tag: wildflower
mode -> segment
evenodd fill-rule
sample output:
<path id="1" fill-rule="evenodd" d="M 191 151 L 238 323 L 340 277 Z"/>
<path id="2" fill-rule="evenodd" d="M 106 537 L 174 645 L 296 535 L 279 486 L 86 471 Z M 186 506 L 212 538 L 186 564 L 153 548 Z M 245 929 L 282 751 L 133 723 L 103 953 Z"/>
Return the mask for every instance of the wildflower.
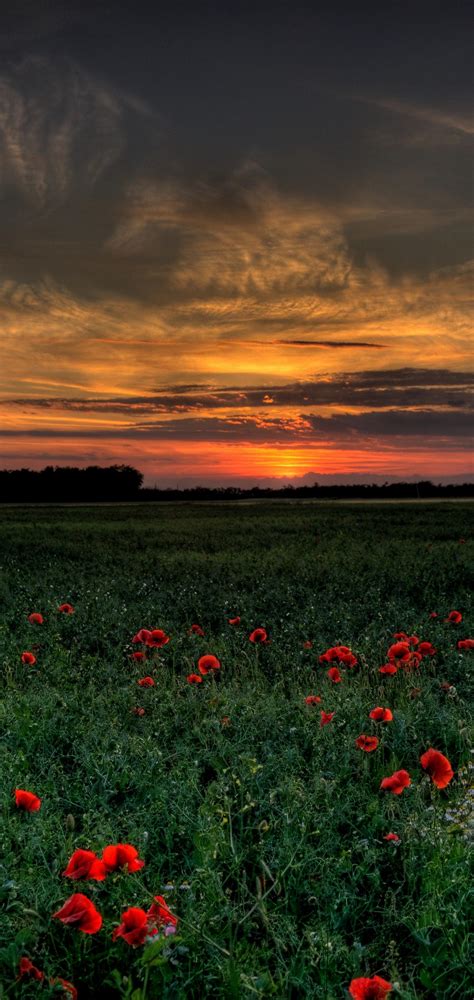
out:
<path id="1" fill-rule="evenodd" d="M 321 697 L 320 697 L 316 695 L 308 695 L 305 699 L 305 703 L 308 705 L 313 705 L 320 704 L 322 701 Z"/>
<path id="2" fill-rule="evenodd" d="M 17 979 L 29 978 L 40 981 L 44 980 L 44 973 L 35 966 L 28 957 L 22 957 L 19 962 L 19 969 Z"/>
<path id="3" fill-rule="evenodd" d="M 438 613 L 433 611 L 429 614 L 430 619 L 434 619 L 438 617 Z"/>
<path id="4" fill-rule="evenodd" d="M 147 644 L 149 639 L 151 635 L 151 631 L 145 628 L 141 628 L 132 639 L 132 643 L 142 643 Z"/>
<path id="5" fill-rule="evenodd" d="M 75 610 L 73 606 L 69 603 L 65 602 L 65 603 L 60 604 L 58 608 L 58 612 L 64 613 L 68 615 L 72 615 L 73 614 Z"/>
<path id="6" fill-rule="evenodd" d="M 73 879 L 90 879 L 98 881 L 103 881 L 106 876 L 106 870 L 102 861 L 98 858 L 94 852 L 87 850 L 78 849 L 73 852 L 66 868 L 62 874 L 66 877 Z"/>
<path id="7" fill-rule="evenodd" d="M 102 917 L 90 899 L 81 893 L 77 893 L 70 896 L 59 910 L 53 914 L 53 918 L 59 919 L 62 923 L 73 925 L 85 933 L 91 934 L 99 931 L 102 925 Z"/>
<path id="8" fill-rule="evenodd" d="M 474 639 L 470 638 L 466 638 L 466 639 L 458 641 L 457 646 L 458 649 L 470 650 L 474 650 Z"/>
<path id="9" fill-rule="evenodd" d="M 28 617 L 28 621 L 32 624 L 42 624 L 44 623 L 44 619 L 41 613 L 31 613 Z"/>
<path id="10" fill-rule="evenodd" d="M 374 736 L 370 736 L 365 734 L 361 734 L 355 741 L 355 745 L 360 749 L 366 752 L 371 752 L 377 749 L 379 742 L 378 737 Z"/>
<path id="11" fill-rule="evenodd" d="M 331 667 L 327 672 L 327 677 L 334 683 L 341 683 L 342 679 L 341 675 L 337 667 Z"/>
<path id="12" fill-rule="evenodd" d="M 146 654 L 142 651 L 136 651 L 131 654 L 133 660 L 137 662 L 143 662 L 146 658 Z"/>
<path id="13" fill-rule="evenodd" d="M 197 624 L 193 624 L 190 628 L 189 632 L 200 637 L 204 637 L 205 633 L 201 626 Z"/>
<path id="14" fill-rule="evenodd" d="M 29 651 L 24 651 L 21 656 L 22 663 L 26 665 L 33 665 L 37 662 L 36 658 L 33 653 Z"/>
<path id="15" fill-rule="evenodd" d="M 119 843 L 115 845 L 109 845 L 104 848 L 102 852 L 102 861 L 106 868 L 107 872 L 118 870 L 126 867 L 129 873 L 139 870 L 144 867 L 145 862 L 138 858 L 138 850 L 132 845 Z"/>
<path id="16" fill-rule="evenodd" d="M 393 715 L 390 709 L 381 707 L 375 707 L 369 714 L 369 718 L 375 721 L 380 722 L 389 722 L 393 720 Z"/>
<path id="17" fill-rule="evenodd" d="M 313 643 L 310 641 L 308 640 L 303 643 L 303 648 L 306 649 L 310 649 L 313 647 Z"/>
<path id="18" fill-rule="evenodd" d="M 320 726 L 321 728 L 325 726 L 331 722 L 336 712 L 326 712 L 321 709 L 320 718 Z"/>
<path id="19" fill-rule="evenodd" d="M 393 634 L 393 638 L 406 642 L 409 641 L 407 633 L 406 633 L 402 631 L 401 632 L 397 632 Z"/>
<path id="20" fill-rule="evenodd" d="M 381 789 L 385 789 L 390 791 L 394 794 L 399 795 L 403 792 L 403 790 L 411 784 L 411 780 L 407 771 L 403 769 L 396 771 L 390 776 L 382 779 L 380 786 Z"/>
<path id="21" fill-rule="evenodd" d="M 198 663 L 198 669 L 201 674 L 206 675 L 210 672 L 219 670 L 221 667 L 220 661 L 213 654 L 207 654 L 199 658 Z"/>
<path id="22" fill-rule="evenodd" d="M 412 646 L 414 645 L 418 645 L 419 641 L 419 637 L 415 635 L 412 635 L 407 638 L 408 643 Z"/>
<path id="23" fill-rule="evenodd" d="M 389 663 L 384 665 L 379 668 L 379 673 L 387 675 L 396 675 L 398 667 L 393 663 Z"/>
<path id="24" fill-rule="evenodd" d="M 388 993 L 392 991 L 392 984 L 378 976 L 370 978 L 363 977 L 352 980 L 349 986 L 349 993 L 353 1000 L 385 1000 Z"/>
<path id="25" fill-rule="evenodd" d="M 351 668 L 357 664 L 357 659 L 348 646 L 336 646 L 328 649 L 322 654 L 320 655 L 319 660 L 320 663 L 327 663 L 336 662 L 347 667 Z"/>
<path id="26" fill-rule="evenodd" d="M 421 657 L 428 656 L 433 656 L 436 654 L 436 650 L 433 646 L 431 642 L 427 641 L 421 641 L 418 647 L 418 652 L 423 656 Z"/>
<path id="27" fill-rule="evenodd" d="M 61 985 L 65 991 L 63 995 L 64 1000 L 78 1000 L 78 994 L 77 990 L 72 983 L 69 982 L 60 977 L 54 977 L 49 979 L 50 986 Z"/>
<path id="28" fill-rule="evenodd" d="M 150 633 L 145 643 L 150 647 L 156 648 L 160 648 L 169 643 L 170 639 L 163 630 L 159 629 L 153 629 Z"/>
<path id="29" fill-rule="evenodd" d="M 235 626 L 239 625 L 241 621 L 241 617 L 240 616 L 236 616 L 228 619 L 228 624 Z"/>
<path id="30" fill-rule="evenodd" d="M 190 673 L 186 678 L 188 683 L 189 684 L 193 685 L 202 683 L 203 679 L 203 677 L 199 674 L 194 673 Z"/>
<path id="31" fill-rule="evenodd" d="M 163 896 L 157 895 L 148 911 L 147 916 L 149 923 L 155 927 L 159 928 L 164 927 L 165 935 L 174 933 L 177 927 L 178 919 L 170 910 Z"/>
<path id="32" fill-rule="evenodd" d="M 449 613 L 445 621 L 453 624 L 459 624 L 462 620 L 462 615 L 458 610 L 453 610 L 449 612 Z"/>
<path id="33" fill-rule="evenodd" d="M 430 748 L 420 757 L 420 762 L 423 768 L 427 771 L 435 785 L 441 789 L 446 787 L 452 779 L 454 774 L 449 760 L 440 752 L 434 749 Z"/>
<path id="34" fill-rule="evenodd" d="M 252 631 L 249 637 L 249 641 L 255 644 L 266 643 L 268 640 L 267 631 L 263 628 L 257 628 Z"/>
<path id="35" fill-rule="evenodd" d="M 149 935 L 149 931 L 147 914 L 143 909 L 136 907 L 131 907 L 121 914 L 121 924 L 113 931 L 112 938 L 114 940 L 121 936 L 127 943 L 133 947 L 142 946 Z"/>
<path id="36" fill-rule="evenodd" d="M 155 682 L 153 678 L 149 676 L 145 676 L 137 681 L 138 686 L 143 687 L 151 687 L 155 686 Z"/>
<path id="37" fill-rule="evenodd" d="M 22 808 L 29 812 L 36 812 L 40 809 L 41 803 L 41 799 L 31 792 L 23 789 L 15 789 L 15 800 L 17 807 Z"/>
<path id="38" fill-rule="evenodd" d="M 384 835 L 383 839 L 387 841 L 396 843 L 400 843 L 400 837 L 395 833 L 391 832 L 385 835 Z"/>
<path id="39" fill-rule="evenodd" d="M 396 660 L 405 661 L 409 659 L 411 655 L 411 651 L 407 641 L 401 641 L 393 644 L 388 648 L 388 660 Z"/>
<path id="40" fill-rule="evenodd" d="M 145 709 L 142 707 L 133 707 L 131 710 L 133 714 L 134 714 L 139 717 L 143 717 L 145 714 Z"/>

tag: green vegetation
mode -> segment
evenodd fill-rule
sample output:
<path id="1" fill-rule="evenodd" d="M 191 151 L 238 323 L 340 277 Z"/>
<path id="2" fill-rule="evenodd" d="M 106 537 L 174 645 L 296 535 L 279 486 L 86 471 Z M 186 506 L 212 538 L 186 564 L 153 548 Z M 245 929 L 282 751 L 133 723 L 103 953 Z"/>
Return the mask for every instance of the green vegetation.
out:
<path id="1" fill-rule="evenodd" d="M 467 1000 L 472 994 L 468 931 L 470 909 L 467 855 L 469 832 L 469 669 L 474 653 L 457 649 L 457 640 L 474 635 L 468 604 L 473 545 L 469 540 L 470 504 L 364 505 L 263 503 L 259 504 L 74 508 L 6 508 L 0 512 L 2 559 L 1 678 L 0 997 L 61 997 L 63 990 L 28 978 L 16 983 L 20 956 L 28 956 L 48 977 L 61 976 L 75 984 L 80 999 L 126 997 L 135 1000 L 275 997 L 344 1000 L 352 977 L 381 974 L 404 1000 Z M 135 845 L 146 864 L 140 872 L 111 874 L 104 882 L 73 882 L 61 875 L 76 847 L 96 851 L 119 842 Z M 136 949 L 111 935 L 127 906 L 147 907 L 159 892 L 179 919 L 177 935 Z M 432 642 L 438 651 L 414 670 L 380 675 L 394 632 L 401 630 Z M 88 895 L 105 918 L 101 931 L 89 936 L 51 917 L 74 891 Z M 419 764 L 419 756 L 431 745 L 450 759 L 456 776 L 444 791 L 436 788 Z M 318 656 L 336 643 L 350 646 L 359 660 L 353 670 L 341 668 L 342 684 L 331 683 Z M 172 640 L 161 649 L 149 650 L 147 664 L 132 661 L 132 638 L 140 627 L 164 629 Z M 185 680 L 203 653 L 216 654 L 223 668 L 194 687 Z M 399 797 L 379 790 L 381 779 L 403 767 L 413 782 Z M 39 813 L 16 809 L 13 790 L 30 789 L 43 799 Z M 374 705 L 392 708 L 394 722 L 379 725 L 367 717 Z M 353 744 L 360 733 L 380 736 L 378 749 L 366 754 Z M 256 626 L 266 627 L 272 643 L 254 647 L 247 637 Z M 459 626 L 443 622 L 453 608 L 464 615 Z M 30 625 L 26 616 L 35 610 L 44 614 L 44 625 Z M 155 678 L 155 688 L 139 688 L 136 681 L 145 674 Z M 330 724 L 320 727 L 320 708 L 336 713 Z M 63 600 L 75 606 L 73 616 L 56 612 Z M 24 650 L 35 652 L 35 666 L 20 662 Z M 323 705 L 306 706 L 308 694 L 320 694 Z M 399 834 L 399 845 L 383 840 L 388 831 Z M 187 632 L 196 623 L 203 627 L 205 638 Z M 240 614 L 239 627 L 226 621 Z"/>

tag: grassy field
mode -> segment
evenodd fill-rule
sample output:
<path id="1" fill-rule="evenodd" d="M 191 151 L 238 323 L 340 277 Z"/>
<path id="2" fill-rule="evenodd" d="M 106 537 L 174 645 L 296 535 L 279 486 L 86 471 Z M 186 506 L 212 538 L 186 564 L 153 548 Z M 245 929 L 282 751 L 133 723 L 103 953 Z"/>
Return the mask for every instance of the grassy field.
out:
<path id="1" fill-rule="evenodd" d="M 0 511 L 1 577 L 1 665 L 0 997 L 73 996 L 49 980 L 60 977 L 74 984 L 80 1000 L 93 997 L 162 1000 L 275 997 L 345 1000 L 351 979 L 377 974 L 392 983 L 394 998 L 470 1000 L 473 994 L 469 952 L 469 879 L 467 853 L 474 826 L 469 786 L 469 672 L 474 652 L 457 647 L 458 640 L 474 635 L 469 603 L 473 508 L 469 504 L 361 505 L 264 503 L 249 505 L 162 505 L 85 508 L 6 508 Z M 62 874 L 76 848 L 96 852 L 119 843 L 134 845 L 146 865 L 136 872 L 114 871 L 103 881 L 73 881 Z M 147 908 L 159 893 L 178 919 L 177 933 L 134 947 L 112 934 L 127 907 Z M 392 674 L 380 674 L 396 631 L 433 643 L 437 653 Z M 74 892 L 86 895 L 104 917 L 100 931 L 89 935 L 52 917 Z M 456 774 L 446 788 L 438 789 L 420 764 L 420 756 L 431 746 L 448 757 Z M 340 666 L 341 683 L 330 680 L 318 656 L 339 643 L 351 648 L 358 660 L 354 667 Z M 131 643 L 141 627 L 163 629 L 171 640 L 160 649 Z M 222 665 L 193 686 L 186 680 L 204 653 L 214 654 Z M 380 789 L 381 780 L 401 768 L 412 780 L 400 796 Z M 15 806 L 14 789 L 27 789 L 41 798 L 41 809 L 31 813 Z M 29 957 L 45 978 L 17 977 L 20 958 Z M 370 754 L 354 744 L 359 734 L 377 735 L 380 743 Z M 368 718 L 374 706 L 390 707 L 394 720 L 384 724 Z M 271 642 L 259 645 L 248 640 L 254 628 L 265 627 Z M 464 616 L 459 625 L 444 622 L 453 608 Z M 75 614 L 57 612 L 60 602 L 71 602 Z M 42 613 L 44 624 L 29 624 L 30 612 Z M 22 652 L 32 651 L 37 663 L 23 664 Z M 143 675 L 154 678 L 154 687 L 139 687 Z M 205 636 L 188 634 L 193 623 L 201 626 Z M 306 705 L 309 694 L 321 696 L 321 704 Z M 335 714 L 323 727 L 320 711 Z M 146 663 L 131 657 L 144 650 Z"/>

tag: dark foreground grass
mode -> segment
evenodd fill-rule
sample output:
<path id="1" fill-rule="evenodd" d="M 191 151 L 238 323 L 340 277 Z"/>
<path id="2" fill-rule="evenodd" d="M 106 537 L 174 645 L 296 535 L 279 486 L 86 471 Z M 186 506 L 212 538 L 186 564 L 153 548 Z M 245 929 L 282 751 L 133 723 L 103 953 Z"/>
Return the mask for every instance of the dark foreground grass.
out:
<path id="1" fill-rule="evenodd" d="M 3 575 L 1 585 L 1 869 L 0 997 L 44 997 L 63 994 L 61 988 L 34 981 L 15 982 L 20 957 L 26 955 L 50 977 L 60 976 L 75 983 L 81 1000 L 88 998 L 321 998 L 343 1000 L 352 977 L 378 974 L 394 983 L 395 997 L 464 1000 L 473 994 L 469 952 L 469 800 L 469 653 L 457 650 L 457 640 L 473 634 L 468 608 L 471 510 L 469 504 L 351 506 L 262 503 L 245 506 L 220 505 L 75 508 L 8 508 L 0 512 Z M 117 841 L 136 845 L 147 866 L 139 873 L 110 875 L 105 882 L 71 882 L 60 874 L 78 847 L 97 851 Z M 127 906 L 147 907 L 159 892 L 179 918 L 178 934 L 146 950 L 110 938 Z M 383 677 L 378 671 L 397 629 L 431 640 L 439 652 L 414 672 Z M 89 895 L 105 918 L 102 931 L 91 937 L 50 918 L 73 891 Z M 131 638 L 141 626 L 164 628 L 172 640 L 144 666 L 131 661 Z M 319 654 L 336 643 L 352 646 L 360 664 L 333 685 L 318 662 Z M 420 767 L 419 757 L 430 745 L 449 756 L 456 778 L 440 792 Z M 206 651 L 222 660 L 221 673 L 192 688 L 185 679 Z M 381 778 L 400 768 L 408 769 L 413 783 L 398 797 L 379 791 Z M 30 789 L 42 798 L 41 811 L 32 815 L 14 807 L 14 787 Z M 380 747 L 368 755 L 353 745 L 359 733 L 380 735 Z M 367 717 L 376 704 L 393 708 L 394 723 L 379 726 Z M 330 725 L 320 728 L 320 706 L 306 707 L 304 697 L 319 693 L 324 710 L 336 712 Z M 247 639 L 254 626 L 266 626 L 272 644 L 256 649 Z M 37 665 L 24 667 L 19 655 L 37 644 Z M 463 624 L 449 627 L 443 620 L 452 608 L 463 612 Z M 26 619 L 31 610 L 43 612 L 46 624 L 32 627 Z M 151 673 L 157 687 L 139 689 L 137 678 Z M 70 618 L 55 611 L 62 600 L 77 608 Z M 193 622 L 204 627 L 204 639 L 187 634 Z M 398 847 L 383 838 L 389 831 L 400 835 Z M 242 615 L 241 627 L 226 624 L 235 613 Z"/>

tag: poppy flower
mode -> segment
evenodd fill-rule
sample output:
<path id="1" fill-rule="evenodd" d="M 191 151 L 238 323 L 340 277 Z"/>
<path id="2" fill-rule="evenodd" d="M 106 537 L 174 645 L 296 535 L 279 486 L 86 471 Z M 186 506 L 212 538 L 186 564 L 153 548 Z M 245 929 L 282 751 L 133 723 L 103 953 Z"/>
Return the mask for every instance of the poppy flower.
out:
<path id="1" fill-rule="evenodd" d="M 411 784 L 411 780 L 407 770 L 402 769 L 394 772 L 392 775 L 382 779 L 380 786 L 381 789 L 390 790 L 393 794 L 400 795 L 403 791 L 403 790 Z"/>
<path id="2" fill-rule="evenodd" d="M 331 667 L 327 672 L 327 677 L 334 683 L 341 683 L 342 679 L 341 675 L 337 667 Z"/>
<path id="3" fill-rule="evenodd" d="M 203 678 L 200 674 L 192 673 L 188 675 L 187 676 L 187 680 L 188 684 L 192 685 L 199 684 L 203 682 Z"/>
<path id="4" fill-rule="evenodd" d="M 143 717 L 145 714 L 145 709 L 142 707 L 133 707 L 131 710 L 133 714 L 134 714 L 139 717 Z"/>
<path id="5" fill-rule="evenodd" d="M 381 707 L 376 707 L 369 713 L 369 717 L 375 721 L 380 722 L 389 722 L 393 720 L 393 715 L 390 709 Z"/>
<path id="6" fill-rule="evenodd" d="M 179 919 L 171 912 L 163 896 L 157 895 L 147 913 L 148 922 L 156 928 L 165 927 L 165 932 L 174 933 Z"/>
<path id="7" fill-rule="evenodd" d="M 407 642 L 411 645 L 418 645 L 419 641 L 419 637 L 415 635 L 412 635 L 407 638 Z"/>
<path id="8" fill-rule="evenodd" d="M 420 762 L 423 768 L 427 771 L 435 785 L 441 789 L 446 787 L 450 782 L 454 775 L 450 761 L 440 752 L 434 749 L 430 748 L 420 757 Z"/>
<path id="9" fill-rule="evenodd" d="M 393 663 L 389 663 L 384 665 L 379 668 L 379 672 L 382 674 L 391 675 L 396 675 L 398 667 Z"/>
<path id="10" fill-rule="evenodd" d="M 348 646 L 336 646 L 335 647 L 331 647 L 322 654 L 319 658 L 319 663 L 326 663 L 337 662 L 347 667 L 351 668 L 357 664 L 357 659 Z"/>
<path id="11" fill-rule="evenodd" d="M 143 687 L 151 687 L 155 686 L 155 682 L 153 678 L 149 676 L 145 676 L 137 681 L 138 686 Z"/>
<path id="12" fill-rule="evenodd" d="M 462 620 L 462 615 L 458 610 L 453 610 L 449 612 L 449 613 L 445 621 L 454 624 L 459 624 Z"/>
<path id="13" fill-rule="evenodd" d="M 416 651 L 411 651 L 409 656 L 406 660 L 402 659 L 400 662 L 400 667 L 406 671 L 410 671 L 415 668 L 419 667 L 419 666 L 422 661 L 422 654 Z"/>
<path id="14" fill-rule="evenodd" d="M 148 919 L 147 914 L 143 909 L 136 907 L 131 907 L 121 914 L 121 924 L 113 931 L 112 938 L 115 941 L 118 937 L 122 937 L 127 943 L 133 947 L 142 946 L 149 935 Z"/>
<path id="15" fill-rule="evenodd" d="M 387 841 L 396 843 L 400 843 L 400 837 L 395 833 L 391 832 L 385 835 L 384 835 L 383 839 Z"/>
<path id="16" fill-rule="evenodd" d="M 36 658 L 32 652 L 24 651 L 21 656 L 22 663 L 26 665 L 33 665 L 37 662 Z"/>
<path id="17" fill-rule="evenodd" d="M 463 640 L 459 640 L 457 644 L 457 648 L 460 649 L 470 650 L 474 649 L 474 639 L 468 638 Z"/>
<path id="18" fill-rule="evenodd" d="M 438 613 L 437 613 L 433 611 L 429 614 L 430 619 L 434 619 L 438 617 Z"/>
<path id="19" fill-rule="evenodd" d="M 306 649 L 310 649 L 313 647 L 313 643 L 310 641 L 308 640 L 303 643 L 303 648 Z"/>
<path id="20" fill-rule="evenodd" d="M 421 641 L 418 647 L 418 653 L 420 653 L 422 657 L 429 656 L 433 656 L 436 654 L 436 650 L 433 646 L 431 642 L 427 641 Z"/>
<path id="21" fill-rule="evenodd" d="M 237 617 L 229 618 L 228 620 L 228 624 L 235 626 L 239 625 L 241 621 L 241 617 L 239 616 L 235 616 Z"/>
<path id="22" fill-rule="evenodd" d="M 159 629 L 153 629 L 149 634 L 146 640 L 146 645 L 150 647 L 156 648 L 160 648 L 169 643 L 170 639 L 163 630 Z"/>
<path id="23" fill-rule="evenodd" d="M 387 655 L 389 660 L 399 660 L 401 661 L 410 659 L 411 651 L 408 642 L 396 642 L 389 647 Z"/>
<path id="24" fill-rule="evenodd" d="M 132 643 L 142 643 L 147 644 L 149 638 L 151 634 L 151 631 L 145 628 L 141 628 L 132 639 Z"/>
<path id="25" fill-rule="evenodd" d="M 198 669 L 202 675 L 206 675 L 210 672 L 219 670 L 221 666 L 220 662 L 217 657 L 211 654 L 206 654 L 198 659 Z"/>
<path id="26" fill-rule="evenodd" d="M 63 876 L 73 879 L 90 879 L 98 881 L 103 881 L 106 876 L 106 870 L 103 862 L 98 858 L 94 852 L 87 850 L 78 849 L 73 852 L 66 868 L 63 872 Z"/>
<path id="27" fill-rule="evenodd" d="M 31 613 L 28 617 L 28 621 L 32 624 L 42 624 L 44 623 L 44 619 L 41 613 Z"/>
<path id="28" fill-rule="evenodd" d="M 305 703 L 308 705 L 313 705 L 320 704 L 322 700 L 320 696 L 314 695 L 308 695 L 305 699 Z"/>
<path id="29" fill-rule="evenodd" d="M 252 631 L 249 637 L 249 641 L 256 644 L 266 643 L 268 640 L 267 631 L 263 628 L 257 628 Z"/>
<path id="30" fill-rule="evenodd" d="M 144 861 L 138 858 L 138 851 L 133 845 L 121 844 L 109 845 L 104 848 L 102 852 L 102 860 L 107 871 L 114 871 L 126 867 L 129 873 L 142 869 L 146 865 Z"/>
<path id="31" fill-rule="evenodd" d="M 74 985 L 60 977 L 54 977 L 49 979 L 50 986 L 61 985 L 64 991 L 63 996 L 64 1000 L 78 1000 L 78 992 Z"/>
<path id="32" fill-rule="evenodd" d="M 35 966 L 28 957 L 21 957 L 19 963 L 19 969 L 17 979 L 30 978 L 40 981 L 44 980 L 44 973 Z"/>
<path id="33" fill-rule="evenodd" d="M 131 654 L 133 660 L 134 660 L 138 662 L 143 662 L 146 658 L 146 654 L 142 651 L 136 651 Z"/>
<path id="34" fill-rule="evenodd" d="M 321 709 L 320 718 L 320 726 L 321 728 L 325 726 L 331 722 L 336 712 L 326 712 Z"/>
<path id="35" fill-rule="evenodd" d="M 385 1000 L 388 993 L 392 991 L 392 984 L 378 976 L 375 976 L 371 978 L 361 977 L 352 980 L 349 986 L 349 993 L 353 1000 Z"/>
<path id="36" fill-rule="evenodd" d="M 205 633 L 201 626 L 197 624 L 193 624 L 190 628 L 189 632 L 200 637 L 204 637 Z"/>
<path id="37" fill-rule="evenodd" d="M 379 737 L 362 734 L 355 740 L 355 745 L 360 749 L 366 752 L 371 752 L 377 749 L 379 742 Z"/>
<path id="38" fill-rule="evenodd" d="M 31 792 L 26 790 L 16 789 L 15 792 L 15 801 L 17 806 L 24 809 L 29 812 L 36 812 L 40 809 L 41 803 L 41 799 Z"/>
<path id="39" fill-rule="evenodd" d="M 85 933 L 91 934 L 99 931 L 102 925 L 102 917 L 90 899 L 81 893 L 77 893 L 70 896 L 59 910 L 53 914 L 53 918 L 59 919 L 62 923 L 74 926 Z"/>
<path id="40" fill-rule="evenodd" d="M 75 610 L 73 606 L 69 603 L 66 602 L 59 605 L 58 610 L 58 612 L 64 613 L 69 615 L 73 614 Z"/>
<path id="41" fill-rule="evenodd" d="M 393 638 L 397 639 L 398 640 L 405 641 L 405 642 L 409 641 L 407 633 L 406 633 L 402 631 L 401 632 L 397 632 L 393 634 Z"/>

